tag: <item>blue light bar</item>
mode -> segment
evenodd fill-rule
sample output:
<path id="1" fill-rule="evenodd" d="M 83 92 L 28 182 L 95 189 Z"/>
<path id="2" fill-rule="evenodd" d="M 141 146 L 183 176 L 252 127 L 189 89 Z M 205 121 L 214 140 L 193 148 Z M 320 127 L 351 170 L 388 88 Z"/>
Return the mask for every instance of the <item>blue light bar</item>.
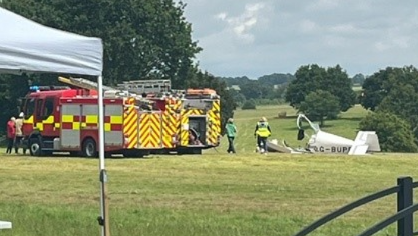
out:
<path id="1" fill-rule="evenodd" d="M 34 92 L 39 91 L 43 91 L 60 90 L 67 90 L 71 88 L 67 86 L 30 86 L 29 89 L 30 91 L 34 91 Z"/>
<path id="2" fill-rule="evenodd" d="M 31 91 L 38 91 L 39 90 L 39 86 L 30 86 L 29 89 Z"/>

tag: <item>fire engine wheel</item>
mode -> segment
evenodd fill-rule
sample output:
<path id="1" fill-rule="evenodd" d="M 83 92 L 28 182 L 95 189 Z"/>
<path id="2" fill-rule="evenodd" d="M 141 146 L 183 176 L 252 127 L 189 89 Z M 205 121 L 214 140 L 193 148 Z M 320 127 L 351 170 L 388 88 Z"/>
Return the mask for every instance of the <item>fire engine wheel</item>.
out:
<path id="1" fill-rule="evenodd" d="M 83 147 L 82 152 L 84 157 L 95 157 L 97 156 L 96 143 L 93 139 L 89 138 L 83 142 Z"/>
<path id="2" fill-rule="evenodd" d="M 41 142 L 39 138 L 34 138 L 30 139 L 29 149 L 31 156 L 40 156 L 42 155 Z"/>

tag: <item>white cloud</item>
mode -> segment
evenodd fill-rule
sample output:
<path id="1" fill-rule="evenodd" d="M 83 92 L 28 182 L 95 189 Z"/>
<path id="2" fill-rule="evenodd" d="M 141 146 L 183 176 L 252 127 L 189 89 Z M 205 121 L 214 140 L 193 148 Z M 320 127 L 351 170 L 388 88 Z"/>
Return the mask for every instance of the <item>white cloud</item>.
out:
<path id="1" fill-rule="evenodd" d="M 395 49 L 393 50 L 400 49 L 406 49 L 410 47 L 410 41 L 409 37 L 399 36 L 393 36 L 395 37 L 390 37 L 381 41 L 376 42 L 374 45 L 377 51 L 385 51 L 391 49 Z"/>
<path id="2" fill-rule="evenodd" d="M 402 65 L 414 65 L 418 67 L 418 58 L 415 54 L 418 50 L 418 30 L 418 13 L 415 0 L 394 1 L 390 0 L 301 0 L 295 1 L 283 0 L 182 0 L 187 3 L 186 12 L 186 19 L 192 23 L 194 39 L 199 41 L 199 46 L 203 47 L 203 52 L 197 55 L 201 68 L 219 76 L 241 76 L 246 75 L 253 78 L 271 73 L 293 73 L 302 65 L 315 63 L 324 66 L 332 66 L 339 64 L 351 75 L 358 73 L 369 75 L 386 66 Z"/>
<path id="3" fill-rule="evenodd" d="M 386 43 L 379 41 L 380 42 L 376 42 L 374 45 L 375 48 L 379 51 L 384 51 L 390 48 L 390 46 Z"/>
<path id="4" fill-rule="evenodd" d="M 308 7 L 309 10 L 329 10 L 338 7 L 339 5 L 340 0 L 317 0 L 312 2 Z"/>
<path id="5" fill-rule="evenodd" d="M 309 33 L 318 31 L 319 30 L 319 26 L 314 22 L 310 20 L 302 20 L 300 23 L 300 28 L 301 32 L 305 33 Z"/>
<path id="6" fill-rule="evenodd" d="M 349 24 L 341 24 L 333 26 L 332 26 L 329 28 L 330 32 L 337 33 L 348 34 L 357 33 L 358 31 L 358 29 L 351 23 L 347 23 Z"/>
<path id="7" fill-rule="evenodd" d="M 404 37 L 403 36 L 395 38 L 392 40 L 394 45 L 400 48 L 408 48 L 409 46 L 409 37 Z"/>
<path id="8" fill-rule="evenodd" d="M 326 36 L 324 42 L 326 46 L 337 48 L 342 47 L 346 45 L 347 45 L 347 41 L 344 37 L 338 36 Z"/>
<path id="9" fill-rule="evenodd" d="M 249 4 L 245 5 L 245 8 L 244 12 L 237 16 L 229 16 L 229 14 L 224 12 L 217 14 L 216 18 L 227 23 L 226 31 L 232 31 L 236 35 L 238 39 L 243 40 L 248 43 L 254 42 L 254 34 L 251 33 L 251 30 L 255 28 L 261 16 L 261 12 L 265 7 L 265 3 L 256 3 L 254 4 Z"/>
<path id="10" fill-rule="evenodd" d="M 218 14 L 218 16 L 217 14 L 215 18 L 225 21 L 227 17 L 227 13 L 223 12 L 221 13 Z"/>

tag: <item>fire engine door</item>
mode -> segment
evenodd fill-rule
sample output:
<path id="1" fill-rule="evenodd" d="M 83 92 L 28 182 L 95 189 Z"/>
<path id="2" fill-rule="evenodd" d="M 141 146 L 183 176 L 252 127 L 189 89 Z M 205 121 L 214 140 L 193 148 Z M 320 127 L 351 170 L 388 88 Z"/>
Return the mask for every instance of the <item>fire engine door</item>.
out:
<path id="1" fill-rule="evenodd" d="M 35 128 L 40 131 L 43 131 L 42 118 L 41 119 L 42 113 L 43 101 L 45 100 L 41 99 L 37 99 L 36 102 L 36 108 L 33 121 L 34 128 Z"/>
<path id="2" fill-rule="evenodd" d="M 36 100 L 36 110 L 35 115 L 33 118 L 33 123 L 35 128 L 42 132 L 46 132 L 50 135 L 52 135 L 52 133 L 55 129 L 54 128 L 54 118 L 53 114 L 54 108 L 54 97 L 47 97 L 44 99 L 40 99 Z"/>
<path id="3" fill-rule="evenodd" d="M 160 111 L 139 111 L 139 148 L 147 148 L 151 149 L 158 148 L 162 148 L 162 115 Z"/>

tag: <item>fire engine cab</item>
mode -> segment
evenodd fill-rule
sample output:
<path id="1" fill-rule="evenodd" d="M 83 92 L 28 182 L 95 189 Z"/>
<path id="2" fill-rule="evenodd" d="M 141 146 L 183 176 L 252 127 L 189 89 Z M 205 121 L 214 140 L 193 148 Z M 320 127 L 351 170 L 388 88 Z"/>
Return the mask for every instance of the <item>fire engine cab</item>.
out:
<path id="1" fill-rule="evenodd" d="M 206 89 L 190 89 L 180 92 L 173 92 L 167 81 L 139 81 L 125 82 L 116 89 L 104 86 L 104 127 L 98 127 L 97 83 L 83 79 L 59 77 L 59 80 L 72 86 L 73 88 L 62 86 L 37 86 L 31 87 L 31 92 L 25 97 L 23 105 L 24 120 L 23 124 L 24 144 L 32 156 L 50 155 L 54 152 L 68 152 L 74 156 L 82 155 L 88 157 L 97 156 L 98 144 L 98 128 L 104 129 L 104 137 L 105 155 L 120 154 L 131 157 L 141 157 L 148 154 L 159 153 L 201 154 L 203 149 L 219 146 L 220 134 L 220 99 L 214 90 Z M 151 92 L 146 89 L 153 88 Z"/>

